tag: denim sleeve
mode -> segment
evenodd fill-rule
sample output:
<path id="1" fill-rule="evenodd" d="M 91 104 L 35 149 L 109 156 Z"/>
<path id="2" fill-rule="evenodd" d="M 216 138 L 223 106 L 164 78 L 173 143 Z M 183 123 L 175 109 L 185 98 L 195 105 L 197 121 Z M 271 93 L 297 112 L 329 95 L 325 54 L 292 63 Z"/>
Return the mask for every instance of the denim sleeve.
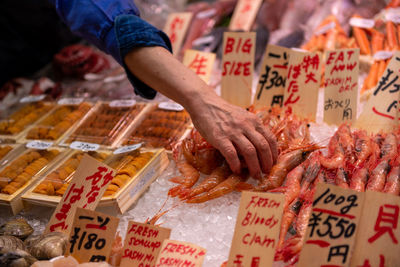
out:
<path id="1" fill-rule="evenodd" d="M 132 0 L 117 0 L 113 1 L 107 0 L 49 0 L 55 7 L 58 14 L 64 22 L 70 28 L 72 32 L 92 43 L 103 51 L 113 56 L 125 69 L 129 78 L 135 89 L 135 93 L 147 98 L 155 98 L 156 92 L 133 75 L 128 69 L 123 60 L 126 54 L 136 47 L 161 46 L 170 51 L 172 51 L 170 42 L 166 34 L 156 28 L 139 17 L 139 11 Z"/>

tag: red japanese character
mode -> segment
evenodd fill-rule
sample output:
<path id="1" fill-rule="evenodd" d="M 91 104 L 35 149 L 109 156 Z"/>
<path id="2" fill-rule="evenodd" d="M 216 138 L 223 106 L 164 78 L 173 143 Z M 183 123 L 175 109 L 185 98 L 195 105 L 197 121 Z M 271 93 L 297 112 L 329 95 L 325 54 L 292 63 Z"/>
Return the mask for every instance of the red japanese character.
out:
<path id="1" fill-rule="evenodd" d="M 176 31 L 174 30 L 178 28 L 181 29 L 182 29 L 183 25 L 183 21 L 184 23 L 183 19 L 179 18 L 180 17 L 175 17 L 172 22 L 170 27 L 172 31 Z"/>
<path id="2" fill-rule="evenodd" d="M 290 66 L 289 70 L 288 77 L 293 77 L 291 78 L 297 79 L 300 74 L 301 70 L 301 69 L 300 65 L 292 65 L 294 66 Z M 294 75 L 290 76 L 292 72 L 293 70 L 293 74 Z"/>
<path id="3" fill-rule="evenodd" d="M 399 206 L 395 205 L 386 204 L 382 206 L 380 206 L 378 215 L 374 229 L 376 231 L 375 235 L 369 238 L 367 242 L 372 243 L 375 241 L 381 236 L 387 232 L 391 238 L 394 244 L 398 244 L 398 240 L 396 238 L 394 234 L 393 229 L 397 229 L 398 220 L 399 214 Z M 386 211 L 383 210 L 386 209 Z M 392 210 L 392 212 L 389 211 Z"/>
<path id="4" fill-rule="evenodd" d="M 308 55 L 303 58 L 303 63 L 302 65 L 306 72 L 308 72 L 308 69 L 310 65 L 313 69 L 317 70 L 319 65 L 319 57 L 320 56 L 316 55 L 313 57 L 312 57 Z"/>
<path id="5" fill-rule="evenodd" d="M 103 187 L 105 186 L 114 178 L 112 174 L 112 171 L 108 172 L 110 173 L 105 174 L 105 176 L 103 178 L 103 184 L 100 186 Z"/>
<path id="6" fill-rule="evenodd" d="M 292 92 L 291 93 L 288 98 L 289 99 L 285 100 L 285 104 L 284 102 L 285 107 L 287 105 L 296 103 L 300 98 L 300 96 L 298 96 L 294 98 L 295 93 L 297 93 L 299 88 L 297 82 L 298 81 L 291 81 L 288 87 L 288 92 Z"/>
<path id="7" fill-rule="evenodd" d="M 60 211 L 61 212 L 58 212 L 55 216 L 57 220 L 61 221 L 66 219 L 68 215 L 67 215 L 71 207 L 71 204 L 69 203 L 64 203 L 61 208 Z"/>
<path id="8" fill-rule="evenodd" d="M 99 195 L 100 187 L 99 187 L 95 185 L 96 186 L 92 186 L 91 190 L 87 195 L 86 193 L 87 202 L 84 206 L 83 208 L 86 208 L 87 205 L 95 201 L 98 195 Z"/>
<path id="9" fill-rule="evenodd" d="M 86 180 L 90 180 L 93 179 L 92 181 L 92 185 L 96 185 L 103 177 L 102 173 L 108 170 L 107 169 L 106 167 L 100 167 L 102 166 L 98 167 L 98 171 L 92 175 L 87 177 L 86 176 Z"/>
<path id="10" fill-rule="evenodd" d="M 176 33 L 174 32 L 172 33 L 171 33 L 169 37 L 171 42 L 171 43 L 175 43 L 176 39 Z"/>
<path id="11" fill-rule="evenodd" d="M 84 190 L 84 186 L 82 184 L 81 188 L 79 188 L 73 189 L 73 192 L 76 193 L 75 195 L 71 196 L 70 202 L 71 204 L 77 202 L 75 201 L 79 201 L 81 198 L 81 194 L 82 194 Z"/>
<path id="12" fill-rule="evenodd" d="M 250 11 L 251 11 L 251 4 L 249 3 L 245 3 L 243 7 L 240 11 L 240 13 L 244 14 L 242 13 L 246 13 Z"/>
<path id="13" fill-rule="evenodd" d="M 205 63 L 207 62 L 207 58 L 203 56 L 199 55 L 201 54 L 196 54 L 196 55 L 193 61 L 189 64 L 189 68 L 195 71 L 196 74 L 200 75 L 204 75 L 207 73 L 202 69 L 206 68 L 206 64 Z"/>
<path id="14" fill-rule="evenodd" d="M 315 79 L 315 73 L 311 72 L 306 74 L 306 79 L 305 83 L 307 83 L 311 80 L 312 81 L 315 83 L 318 81 Z"/>
<path id="15" fill-rule="evenodd" d="M 51 225 L 49 229 L 51 233 L 52 232 L 56 231 L 57 228 L 59 228 L 63 230 L 66 230 L 68 227 L 69 226 L 65 224 L 65 221 L 55 224 Z"/>

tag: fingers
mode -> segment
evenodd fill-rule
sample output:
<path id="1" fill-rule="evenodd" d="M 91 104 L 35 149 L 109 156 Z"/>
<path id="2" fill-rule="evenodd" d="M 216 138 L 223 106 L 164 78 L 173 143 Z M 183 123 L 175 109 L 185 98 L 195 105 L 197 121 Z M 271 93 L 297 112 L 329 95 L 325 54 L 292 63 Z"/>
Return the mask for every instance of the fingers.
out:
<path id="1" fill-rule="evenodd" d="M 259 163 L 259 159 L 257 153 L 257 151 L 255 147 L 251 141 L 243 135 L 239 136 L 236 136 L 234 143 L 237 148 L 239 152 L 244 158 L 250 173 L 253 177 L 258 179 L 261 178 L 261 168 Z"/>
<path id="2" fill-rule="evenodd" d="M 241 166 L 239 158 L 236 150 L 232 142 L 227 139 L 223 139 L 225 140 L 221 142 L 217 142 L 216 148 L 217 148 L 224 157 L 228 163 L 231 170 L 236 173 L 240 173 L 241 171 Z"/>
<path id="3" fill-rule="evenodd" d="M 269 145 L 270 150 L 272 154 L 273 162 L 273 164 L 276 164 L 278 155 L 278 147 L 277 143 L 276 138 L 267 127 L 266 127 L 262 125 L 258 127 L 256 127 L 256 129 L 257 131 L 262 134 L 267 141 Z"/>
<path id="4" fill-rule="evenodd" d="M 256 131 L 248 131 L 246 134 L 247 137 L 255 147 L 257 151 L 258 158 L 260 162 L 262 170 L 265 173 L 269 173 L 274 163 L 274 161 L 269 142 L 263 135 Z"/>

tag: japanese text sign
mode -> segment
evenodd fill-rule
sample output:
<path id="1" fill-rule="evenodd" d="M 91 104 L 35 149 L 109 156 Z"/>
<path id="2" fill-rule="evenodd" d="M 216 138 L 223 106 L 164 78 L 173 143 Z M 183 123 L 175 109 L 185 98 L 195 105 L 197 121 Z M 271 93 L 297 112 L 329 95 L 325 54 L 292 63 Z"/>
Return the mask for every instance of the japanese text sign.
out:
<path id="1" fill-rule="evenodd" d="M 119 221 L 119 219 L 108 215 L 93 211 L 80 208 L 77 208 L 71 230 L 67 247 L 66 254 L 71 255 L 80 263 L 87 262 L 95 262 L 108 261 L 112 247 Z"/>
<path id="2" fill-rule="evenodd" d="M 251 28 L 255 19 L 259 9 L 263 1 L 261 0 L 239 0 L 237 4 L 229 26 L 229 30 L 233 31 L 238 30 L 249 31 Z"/>
<path id="3" fill-rule="evenodd" d="M 275 252 L 278 241 L 284 202 L 284 196 L 280 194 L 253 192 L 244 191 L 242 193 L 237 220 L 228 262 L 228 266 L 272 266 Z"/>
<path id="4" fill-rule="evenodd" d="M 291 50 L 290 53 L 289 58 L 288 77 L 285 85 L 284 98 L 284 107 L 291 107 L 294 113 L 301 117 L 310 119 L 315 121 L 317 109 L 318 96 L 318 92 L 320 84 L 320 71 L 321 67 L 320 58 L 317 53 L 312 53 L 300 52 Z"/>
<path id="5" fill-rule="evenodd" d="M 358 81 L 359 65 L 359 49 L 340 49 L 342 50 L 326 51 L 324 88 L 325 86 L 324 100 L 324 121 L 328 124 L 334 124 L 338 125 L 344 122 L 355 122 L 357 114 Z"/>
<path id="6" fill-rule="evenodd" d="M 399 266 L 400 260 L 399 246 L 400 234 L 399 218 L 400 210 L 400 197 L 385 193 L 367 191 L 365 194 L 365 204 L 362 211 L 362 220 L 360 220 L 356 244 L 351 263 L 351 267 L 380 267 Z"/>
<path id="7" fill-rule="evenodd" d="M 181 13 L 172 13 L 168 16 L 164 30 L 164 31 L 168 36 L 171 42 L 172 47 L 174 55 L 178 55 L 185 37 L 187 31 L 191 21 L 193 14 L 190 12 L 183 12 Z"/>
<path id="8" fill-rule="evenodd" d="M 45 230 L 45 233 L 57 231 L 69 234 L 75 214 L 76 208 L 84 208 L 90 210 L 94 210 L 104 193 L 108 185 L 114 177 L 115 171 L 106 165 L 85 154 L 80 163 L 67 189 L 49 221 Z"/>
<path id="9" fill-rule="evenodd" d="M 255 43 L 256 33 L 252 32 L 225 32 L 224 35 L 223 47 L 222 66 L 221 94 L 222 98 L 235 105 L 247 108 L 251 103 L 251 96 L 254 65 Z"/>
<path id="10" fill-rule="evenodd" d="M 128 226 L 128 230 L 125 238 L 122 257 L 120 267 L 139 266 L 154 266 L 158 255 L 161 249 L 161 246 L 164 240 L 169 238 L 171 230 L 167 228 L 160 227 L 148 224 L 134 222 L 130 221 Z"/>
<path id="11" fill-rule="evenodd" d="M 155 267 L 161 267 L 165 266 L 174 267 L 186 266 L 195 267 L 201 267 L 206 253 L 206 250 L 203 248 L 193 244 L 185 242 L 166 239 L 163 243 L 160 252 L 156 261 Z"/>
<path id="12" fill-rule="evenodd" d="M 364 201 L 364 197 L 363 193 L 348 189 L 344 189 L 337 186 L 319 183 L 317 187 L 314 197 L 313 203 L 307 204 L 314 206 L 309 220 L 304 243 L 301 253 L 298 266 L 316 267 L 325 266 L 337 266 L 339 267 L 350 266 L 351 254 L 354 249 L 360 217 Z"/>
<path id="13" fill-rule="evenodd" d="M 396 51 L 390 61 L 384 73 L 373 90 L 373 92 L 368 101 L 365 105 L 363 111 L 358 119 L 356 123 L 356 127 L 362 128 L 370 132 L 377 132 L 381 131 L 388 132 L 398 125 L 398 104 L 400 84 L 399 76 L 400 68 L 400 52 Z"/>
<path id="14" fill-rule="evenodd" d="M 185 52 L 183 60 L 183 64 L 192 70 L 202 79 L 207 83 L 209 82 L 210 77 L 216 55 L 213 53 L 203 52 L 189 49 L 185 51 Z"/>
<path id="15" fill-rule="evenodd" d="M 272 45 L 268 45 L 265 52 L 263 62 L 261 66 L 260 75 L 258 82 L 256 94 L 255 94 L 253 103 L 255 107 L 261 107 L 277 105 L 281 106 L 283 105 L 285 85 L 287 76 L 288 63 L 289 59 L 289 53 L 290 49 L 278 46 Z"/>

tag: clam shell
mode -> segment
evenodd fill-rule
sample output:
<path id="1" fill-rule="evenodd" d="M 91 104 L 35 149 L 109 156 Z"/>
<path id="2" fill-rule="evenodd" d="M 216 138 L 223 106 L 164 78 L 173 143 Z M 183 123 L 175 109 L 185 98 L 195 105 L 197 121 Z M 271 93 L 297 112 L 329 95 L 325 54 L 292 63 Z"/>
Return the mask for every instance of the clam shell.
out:
<path id="1" fill-rule="evenodd" d="M 18 249 L 3 248 L 5 247 L 1 248 L 0 249 L 0 266 L 5 267 L 28 267 L 32 265 L 33 263 L 37 261 L 37 260 L 24 250 Z"/>
<path id="2" fill-rule="evenodd" d="M 59 256 L 64 255 L 66 248 L 68 240 L 67 236 L 65 234 L 58 232 L 54 232 L 46 234 L 40 236 L 36 236 L 29 238 L 24 242 L 27 247 L 29 252 L 35 257 L 42 260 L 49 259 Z"/>
<path id="3" fill-rule="evenodd" d="M 19 219 L 11 220 L 0 226 L 0 235 L 10 235 L 23 239 L 27 237 L 33 233 L 34 229 L 29 225 L 25 219 L 21 218 Z"/>
<path id="4" fill-rule="evenodd" d="M 25 245 L 22 240 L 19 239 L 13 236 L 3 235 L 4 236 L 0 236 L 0 248 L 6 248 L 12 250 L 21 249 L 19 250 L 24 250 L 26 249 Z"/>

